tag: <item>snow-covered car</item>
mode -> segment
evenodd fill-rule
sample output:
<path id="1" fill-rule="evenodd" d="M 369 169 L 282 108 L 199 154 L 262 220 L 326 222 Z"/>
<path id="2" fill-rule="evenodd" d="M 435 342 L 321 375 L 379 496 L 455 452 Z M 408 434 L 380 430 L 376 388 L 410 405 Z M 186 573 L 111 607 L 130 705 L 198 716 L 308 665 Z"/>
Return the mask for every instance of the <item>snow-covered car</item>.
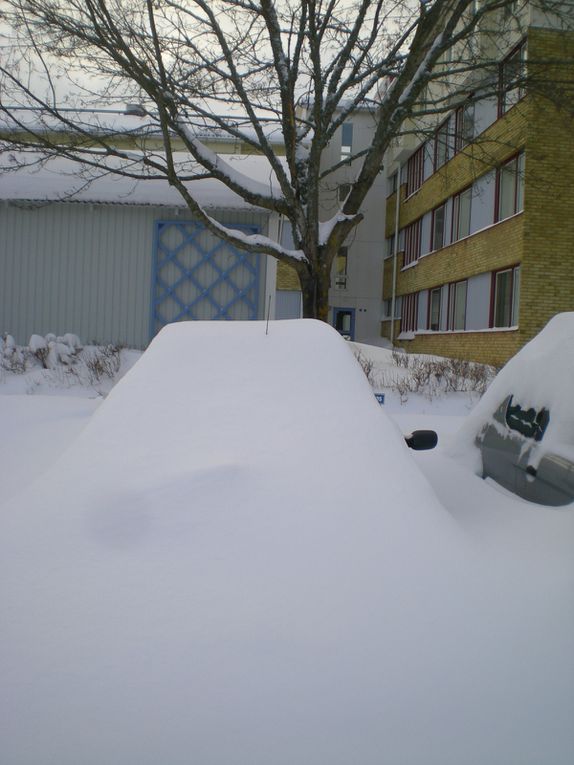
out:
<path id="1" fill-rule="evenodd" d="M 570 765 L 574 751 L 572 567 L 572 514 L 534 515 L 514 529 L 515 515 L 473 528 L 461 507 L 444 508 L 419 469 L 402 436 L 376 399 L 349 346 L 335 330 L 317 321 L 272 322 L 229 322 L 183 323 L 167 326 L 105 400 L 67 452 L 31 485 L 0 507 L 0 761 L 9 765 L 259 765 L 374 765 L 404 763 L 411 765 Z"/>
<path id="2" fill-rule="evenodd" d="M 474 432 L 476 444 L 480 452 L 482 476 L 492 479 L 517 495 L 532 502 L 556 506 L 574 503 L 574 313 L 565 313 L 557 316 L 503 368 L 465 425 L 464 431 L 467 435 Z"/>
<path id="3" fill-rule="evenodd" d="M 482 455 L 483 476 L 492 478 L 521 497 L 537 503 L 552 505 L 563 505 L 574 502 L 574 461 L 563 455 L 546 451 L 543 439 L 551 417 L 550 411 L 544 407 L 538 410 L 532 407 L 523 407 L 510 393 L 492 415 L 492 421 L 483 428 L 476 438 Z M 573 440 L 569 446 L 574 448 L 574 433 Z"/>

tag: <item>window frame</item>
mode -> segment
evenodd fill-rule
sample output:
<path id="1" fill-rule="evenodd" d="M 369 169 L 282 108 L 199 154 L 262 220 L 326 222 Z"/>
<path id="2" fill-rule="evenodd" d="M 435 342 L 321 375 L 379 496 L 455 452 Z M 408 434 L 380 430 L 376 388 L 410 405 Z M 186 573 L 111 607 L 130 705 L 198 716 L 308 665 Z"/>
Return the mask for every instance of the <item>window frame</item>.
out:
<path id="1" fill-rule="evenodd" d="M 401 323 L 400 330 L 401 332 L 416 332 L 418 328 L 418 315 L 419 293 L 417 292 L 402 295 Z"/>
<path id="2" fill-rule="evenodd" d="M 441 316 L 442 310 L 442 286 L 431 288 L 428 291 L 427 321 L 427 330 L 432 331 L 440 331 Z M 438 294 L 438 312 L 436 324 L 436 328 L 433 327 L 432 315 L 433 313 L 433 295 Z"/>
<path id="3" fill-rule="evenodd" d="M 524 207 L 524 184 L 525 162 L 525 151 L 521 150 L 510 157 L 497 168 L 495 183 L 495 199 L 494 222 L 496 223 L 507 219 L 523 211 Z M 501 216 L 503 172 L 514 162 L 516 166 L 514 173 L 513 205 L 511 214 Z M 519 199 L 521 205 L 519 208 Z M 521 195 L 518 191 L 522 191 Z"/>
<path id="4" fill-rule="evenodd" d="M 434 138 L 433 169 L 435 173 L 448 162 L 452 157 L 450 141 L 450 127 L 451 115 L 449 115 L 438 127 L 435 133 Z M 439 164 L 438 161 L 439 154 L 440 136 L 443 132 L 444 130 L 444 144 L 445 152 L 443 161 Z"/>
<path id="5" fill-rule="evenodd" d="M 516 263 L 496 270 L 492 272 L 491 283 L 491 299 L 490 306 L 489 327 L 493 329 L 508 329 L 518 326 L 518 314 L 520 294 L 521 263 Z M 508 311 L 509 315 L 509 324 L 496 324 L 497 312 L 497 281 L 500 276 L 507 273 L 511 273 L 509 307 Z M 517 323 L 513 323 L 516 318 Z"/>
<path id="6" fill-rule="evenodd" d="M 406 198 L 415 193 L 422 185 L 424 181 L 424 169 L 425 149 L 426 143 L 422 143 L 420 147 L 412 153 L 407 161 L 406 184 Z"/>
<path id="7" fill-rule="evenodd" d="M 446 224 L 447 216 L 446 214 L 447 200 L 432 210 L 431 223 L 431 232 L 430 251 L 433 252 L 441 249 L 446 246 L 446 235 L 447 231 Z M 437 246 L 435 225 L 436 223 L 436 215 L 441 209 L 443 213 L 442 230 L 442 240 L 439 246 Z"/>
<path id="8" fill-rule="evenodd" d="M 457 193 L 452 198 L 451 240 L 451 244 L 457 242 L 471 235 L 471 226 L 472 194 L 473 188 L 472 184 Z M 460 203 L 461 197 L 470 192 L 469 200 L 468 221 L 468 233 L 459 236 L 460 218 Z"/>
<path id="9" fill-rule="evenodd" d="M 420 259 L 421 253 L 421 244 L 422 218 L 419 218 L 404 228 L 404 247 L 403 268 L 406 266 L 416 262 Z"/>
<path id="10" fill-rule="evenodd" d="M 518 44 L 514 46 L 506 56 L 501 61 L 499 65 L 498 82 L 499 93 L 498 100 L 498 118 L 502 117 L 526 95 L 526 87 L 523 81 L 526 79 L 526 73 L 528 57 L 527 38 L 523 38 Z M 512 61 L 518 54 L 518 66 L 517 70 L 518 74 L 515 78 L 519 84 L 514 87 L 509 87 L 510 79 L 506 84 L 504 79 L 508 79 L 508 70 Z M 512 92 L 517 94 L 516 100 L 509 103 L 509 97 Z"/>
<path id="11" fill-rule="evenodd" d="M 447 330 L 456 332 L 465 331 L 466 327 L 468 292 L 468 279 L 464 279 L 449 283 L 448 287 L 447 318 Z M 455 318 L 457 311 L 457 286 L 465 284 L 463 322 L 463 327 L 455 327 Z"/>
<path id="12" fill-rule="evenodd" d="M 461 152 L 465 147 L 471 143 L 474 137 L 475 113 L 475 102 L 469 98 L 466 102 L 457 108 L 454 113 L 454 140 L 453 155 Z M 465 125 L 465 116 L 472 111 L 472 126 L 473 130 L 470 136 L 466 136 Z"/>

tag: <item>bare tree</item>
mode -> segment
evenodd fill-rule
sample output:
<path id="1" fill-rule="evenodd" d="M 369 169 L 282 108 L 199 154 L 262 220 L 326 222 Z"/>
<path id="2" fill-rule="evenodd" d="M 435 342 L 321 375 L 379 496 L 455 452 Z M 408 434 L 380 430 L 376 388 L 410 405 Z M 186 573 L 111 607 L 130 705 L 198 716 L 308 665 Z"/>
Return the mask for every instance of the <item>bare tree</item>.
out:
<path id="1" fill-rule="evenodd" d="M 1 0 L 0 20 L 10 34 L 10 51 L 0 67 L 0 108 L 9 122 L 3 136 L 5 144 L 61 155 L 83 162 L 84 166 L 137 178 L 163 177 L 179 192 L 194 217 L 214 233 L 247 250 L 276 257 L 296 269 L 302 290 L 304 316 L 327 319 L 331 267 L 336 253 L 361 220 L 364 200 L 381 170 L 383 158 L 392 141 L 419 118 L 451 110 L 457 98 L 467 98 L 469 79 L 486 91 L 499 88 L 495 54 L 475 51 L 476 31 L 491 28 L 499 35 L 501 18 L 517 12 L 517 3 L 506 0 L 433 0 L 45 0 Z M 142 104 L 149 124 L 162 136 L 162 152 L 141 146 L 137 152 L 121 148 L 112 136 L 91 131 L 60 95 L 56 74 L 62 65 L 69 75 L 81 71 L 83 94 L 107 105 L 127 100 Z M 187 182 L 190 178 L 216 178 L 250 204 L 282 215 L 292 229 L 293 250 L 263 236 L 248 237 L 217 222 L 192 195 Z M 266 158 L 279 191 L 262 189 L 207 147 L 201 137 L 217 131 Z M 328 165 L 325 150 L 358 107 L 372 110 L 373 136 L 370 147 Z M 343 163 L 351 164 L 355 175 L 343 205 L 329 221 L 320 221 L 321 192 Z M 32 126 L 14 104 L 38 108 L 48 129 Z M 546 10 L 562 14 L 569 3 L 545 1 Z M 179 162 L 179 146 L 183 146 L 192 163 Z M 518 74 L 504 87 L 516 87 Z"/>

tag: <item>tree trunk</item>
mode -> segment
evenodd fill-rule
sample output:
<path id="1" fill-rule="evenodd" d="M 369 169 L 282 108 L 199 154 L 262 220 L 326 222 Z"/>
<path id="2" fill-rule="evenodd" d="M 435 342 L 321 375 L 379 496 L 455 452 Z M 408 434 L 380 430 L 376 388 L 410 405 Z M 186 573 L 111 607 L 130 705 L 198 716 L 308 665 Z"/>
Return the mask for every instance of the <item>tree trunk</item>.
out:
<path id="1" fill-rule="evenodd" d="M 302 292 L 303 310 L 303 318 L 314 318 L 328 323 L 329 299 L 330 277 L 330 264 L 322 263 L 315 268 L 309 266 L 298 269 L 298 274 Z"/>

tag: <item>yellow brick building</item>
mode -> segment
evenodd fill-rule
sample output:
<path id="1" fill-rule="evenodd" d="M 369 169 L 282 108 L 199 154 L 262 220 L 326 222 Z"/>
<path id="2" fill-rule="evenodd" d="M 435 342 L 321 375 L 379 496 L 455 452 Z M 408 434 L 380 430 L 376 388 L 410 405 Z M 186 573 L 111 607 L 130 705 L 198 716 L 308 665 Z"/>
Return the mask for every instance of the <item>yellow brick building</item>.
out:
<path id="1" fill-rule="evenodd" d="M 500 366 L 557 313 L 574 309 L 574 34 L 556 29 L 532 26 L 501 56 L 500 71 L 525 72 L 534 80 L 543 65 L 545 82 L 555 83 L 555 93 L 540 94 L 519 84 L 504 95 L 469 98 L 468 104 L 459 105 L 419 146 L 400 142 L 386 165 L 391 192 L 386 202 L 387 255 L 383 283 L 384 316 L 381 334 L 407 350 L 475 360 Z"/>

